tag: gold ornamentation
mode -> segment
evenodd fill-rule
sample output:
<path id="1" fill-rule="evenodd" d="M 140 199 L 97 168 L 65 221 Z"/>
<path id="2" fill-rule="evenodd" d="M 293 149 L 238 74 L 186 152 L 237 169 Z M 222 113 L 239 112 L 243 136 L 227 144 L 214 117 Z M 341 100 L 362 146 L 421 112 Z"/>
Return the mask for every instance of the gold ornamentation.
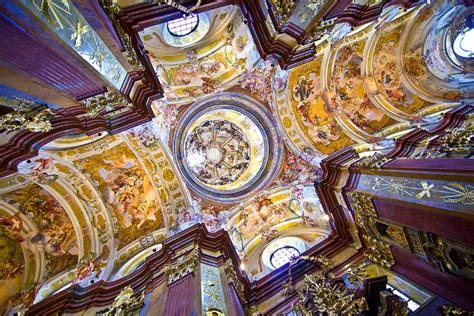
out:
<path id="1" fill-rule="evenodd" d="M 64 29 L 64 23 L 60 20 L 64 19 L 64 14 L 69 15 L 70 13 L 70 6 L 68 0 L 62 0 L 58 1 L 54 0 L 32 0 L 33 4 L 37 9 L 45 18 L 51 27 L 56 27 L 55 23 L 57 23 L 61 29 Z"/>
<path id="2" fill-rule="evenodd" d="M 376 218 L 377 214 L 372 202 L 370 195 L 354 191 L 348 194 L 351 200 L 351 205 L 355 213 L 355 221 L 358 226 L 367 230 L 369 230 L 368 225 L 367 225 L 371 218 Z"/>
<path id="3" fill-rule="evenodd" d="M 97 116 L 102 110 L 111 111 L 117 108 L 122 107 L 126 107 L 130 106 L 130 105 L 121 94 L 114 92 L 108 92 L 91 97 L 81 102 L 85 108 L 88 114 L 92 117 Z"/>
<path id="4" fill-rule="evenodd" d="M 71 40 L 75 41 L 74 42 L 74 47 L 77 48 L 81 47 L 82 45 L 82 41 L 84 33 L 85 34 L 89 31 L 89 27 L 86 25 L 82 24 L 82 22 L 78 19 L 75 24 L 75 27 L 73 32 L 71 35 Z"/>
<path id="5" fill-rule="evenodd" d="M 115 16 L 120 10 L 118 6 L 110 0 L 100 0 L 103 7 L 108 14 L 109 18 L 112 22 L 120 38 L 122 43 L 125 50 L 123 53 L 128 62 L 133 68 L 134 70 L 139 71 L 143 71 L 144 67 L 132 45 L 131 37 L 126 33 L 120 24 Z"/>
<path id="6" fill-rule="evenodd" d="M 405 316 L 409 315 L 409 311 L 407 302 L 398 296 L 388 291 L 381 291 L 379 294 L 381 305 L 379 309 L 379 315 Z"/>
<path id="7" fill-rule="evenodd" d="M 460 307 L 447 304 L 439 307 L 438 310 L 442 316 L 454 316 L 458 315 L 469 316 L 473 316 L 474 314 L 473 312 L 469 312 L 465 310 Z"/>
<path id="8" fill-rule="evenodd" d="M 367 250 L 366 255 L 369 260 L 382 266 L 389 268 L 395 263 L 392 252 L 391 253 L 390 245 L 382 241 L 370 236 L 364 236 L 366 241 L 367 246 Z"/>
<path id="9" fill-rule="evenodd" d="M 409 245 L 403 228 L 399 226 L 391 224 L 389 224 L 386 231 L 387 236 L 391 238 L 394 241 L 403 247 L 410 250 Z"/>
<path id="10" fill-rule="evenodd" d="M 177 2 L 173 0 L 163 0 L 159 1 L 155 1 L 158 3 L 164 2 L 165 3 L 187 14 L 188 14 L 195 11 L 196 10 L 200 7 L 202 0 L 197 0 L 196 4 L 193 7 L 189 8 L 189 9 Z"/>
<path id="11" fill-rule="evenodd" d="M 346 287 L 330 273 L 334 266 L 333 262 L 328 258 L 322 256 L 314 257 L 302 256 L 290 263 L 289 274 L 289 281 L 284 284 L 284 294 L 287 295 L 295 291 L 292 285 L 291 270 L 292 265 L 299 260 L 308 260 L 319 263 L 322 269 L 322 273 L 315 275 L 305 275 L 303 289 L 296 289 L 297 293 L 299 297 L 299 301 L 292 306 L 293 312 L 305 315 L 313 315 L 319 312 L 349 315 L 354 315 L 368 309 L 367 303 L 364 297 L 357 290 Z M 352 279 L 365 279 L 365 271 L 361 268 L 355 268 L 352 272 Z"/>
<path id="12" fill-rule="evenodd" d="M 474 186 L 469 184 L 454 182 L 447 183 L 438 181 L 430 180 L 431 181 L 414 179 L 387 177 L 379 177 L 367 176 L 362 182 L 367 189 L 376 192 L 385 192 L 402 197 L 422 199 L 436 200 L 452 204 L 457 204 L 470 205 L 474 204 Z"/>
<path id="13" fill-rule="evenodd" d="M 379 152 L 376 152 L 375 154 L 370 157 L 368 157 L 364 158 L 357 162 L 357 166 L 364 168 L 377 169 L 381 168 L 382 166 L 391 160 L 391 159 L 387 158 L 386 155 L 383 154 Z"/>
<path id="14" fill-rule="evenodd" d="M 466 185 L 458 183 L 449 183 L 448 185 L 444 185 L 443 188 L 446 192 L 443 197 L 445 202 L 449 203 L 458 204 L 465 204 L 470 205 L 474 204 L 474 186 L 470 185 Z"/>
<path id="15" fill-rule="evenodd" d="M 452 273 L 463 277 L 474 278 L 474 249 L 470 247 L 451 241 L 442 238 L 431 233 L 424 233 L 425 243 L 423 247 L 425 251 L 428 261 L 432 262 L 437 266 L 440 271 Z"/>
<path id="16" fill-rule="evenodd" d="M 237 276 L 234 266 L 231 259 L 228 259 L 225 263 L 224 270 L 226 277 L 228 280 L 234 287 L 242 302 L 246 302 L 244 288 L 244 286 L 240 281 Z"/>
<path id="17" fill-rule="evenodd" d="M 435 140 L 436 145 L 425 150 L 415 158 L 419 159 L 454 158 L 469 158 L 472 154 L 472 149 L 474 146 L 474 124 L 469 124 L 458 128 L 450 129 L 445 131 L 444 135 Z"/>
<path id="18" fill-rule="evenodd" d="M 16 97 L 12 98 L 0 97 L 0 106 L 9 107 L 12 111 L 0 116 L 0 131 L 4 130 L 8 132 L 19 130 L 27 130 L 33 132 L 46 132 L 52 129 L 50 118 L 55 113 L 45 105 L 40 104 L 24 99 Z"/>
<path id="19" fill-rule="evenodd" d="M 168 284 L 169 284 L 195 271 L 199 264 L 199 248 L 195 247 L 192 252 L 187 255 L 186 257 L 182 257 L 178 258 L 178 262 L 171 264 L 166 264 L 163 270 L 168 280 Z"/>
<path id="20" fill-rule="evenodd" d="M 372 261 L 388 268 L 394 264 L 394 259 L 389 244 L 378 239 L 382 237 L 375 227 L 375 218 L 377 218 L 377 214 L 372 202 L 371 195 L 353 191 L 349 193 L 352 207 L 355 213 L 355 221 L 358 227 L 364 231 L 363 239 L 365 239 L 368 250 L 366 254 L 368 259 Z"/>
<path id="21" fill-rule="evenodd" d="M 299 21 L 302 23 L 306 22 L 309 18 L 314 17 L 318 14 L 322 7 L 324 6 L 325 2 L 324 0 L 309 0 L 299 14 L 298 13 Z"/>
<path id="22" fill-rule="evenodd" d="M 347 274 L 348 279 L 351 284 L 357 287 L 361 287 L 364 283 L 369 277 L 369 275 L 367 271 L 366 272 L 366 268 L 368 264 L 366 262 L 362 262 L 362 263 L 352 266 L 348 269 Z"/>
<path id="23" fill-rule="evenodd" d="M 138 296 L 134 295 L 134 291 L 130 286 L 126 286 L 118 295 L 114 300 L 113 304 L 107 309 L 105 313 L 98 313 L 98 315 L 111 316 L 139 315 L 140 311 L 144 304 L 145 295 L 145 291 L 142 291 L 141 295 Z"/>
<path id="24" fill-rule="evenodd" d="M 270 1 L 275 12 L 275 13 L 279 18 L 280 27 L 287 21 L 294 9 L 296 5 L 295 1 L 293 0 L 270 0 Z"/>

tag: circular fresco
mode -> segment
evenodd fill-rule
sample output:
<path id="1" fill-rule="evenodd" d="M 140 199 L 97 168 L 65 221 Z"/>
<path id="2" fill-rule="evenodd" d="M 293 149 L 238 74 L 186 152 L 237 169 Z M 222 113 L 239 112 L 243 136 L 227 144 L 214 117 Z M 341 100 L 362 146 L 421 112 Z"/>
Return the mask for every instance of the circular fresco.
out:
<path id="1" fill-rule="evenodd" d="M 186 162 L 194 176 L 204 183 L 210 185 L 225 185 L 235 181 L 247 170 L 250 160 L 250 145 L 244 132 L 232 122 L 225 120 L 215 120 L 213 121 L 206 121 L 196 128 L 187 136 L 185 156 Z"/>
<path id="2" fill-rule="evenodd" d="M 254 99 L 246 95 L 238 93 L 219 93 L 202 99 L 191 106 L 183 115 L 178 123 L 173 141 L 173 152 L 179 169 L 184 179 L 193 191 L 205 198 L 223 203 L 235 203 L 248 196 L 268 186 L 275 178 L 281 165 L 283 153 L 283 145 L 275 129 L 276 124 L 272 115 L 264 106 Z"/>

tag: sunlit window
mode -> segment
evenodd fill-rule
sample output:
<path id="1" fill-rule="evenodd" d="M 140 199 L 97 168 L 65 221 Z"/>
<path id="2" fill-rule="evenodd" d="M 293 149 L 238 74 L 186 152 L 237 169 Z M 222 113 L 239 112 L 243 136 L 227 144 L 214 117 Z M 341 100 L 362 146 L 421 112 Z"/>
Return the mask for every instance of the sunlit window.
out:
<path id="1" fill-rule="evenodd" d="M 184 16 L 180 18 L 167 22 L 167 25 L 169 33 L 175 36 L 185 36 L 193 32 L 197 27 L 199 23 L 199 19 L 198 15 L 197 15 L 191 14 L 193 15 Z"/>
<path id="2" fill-rule="evenodd" d="M 407 302 L 408 309 L 413 312 L 417 310 L 420 306 L 420 304 L 419 304 L 409 297 L 398 290 L 392 286 L 391 285 L 387 285 L 387 288 L 391 289 L 393 293 Z"/>
<path id="3" fill-rule="evenodd" d="M 461 57 L 466 58 L 470 58 L 474 57 L 474 28 L 467 28 L 462 31 L 462 32 L 458 34 L 454 40 L 453 45 L 453 47 L 455 54 Z"/>
<path id="4" fill-rule="evenodd" d="M 299 256 L 300 252 L 295 248 L 290 246 L 286 246 L 281 248 L 280 248 L 273 252 L 271 256 L 270 261 L 273 267 L 276 269 L 291 261 L 293 259 Z"/>

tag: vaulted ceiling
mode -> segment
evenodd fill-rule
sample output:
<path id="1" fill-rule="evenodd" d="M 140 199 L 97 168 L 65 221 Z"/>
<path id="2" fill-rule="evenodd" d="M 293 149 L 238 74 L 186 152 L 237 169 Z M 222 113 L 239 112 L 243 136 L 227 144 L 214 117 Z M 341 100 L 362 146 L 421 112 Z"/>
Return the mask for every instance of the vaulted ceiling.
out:
<path id="1" fill-rule="evenodd" d="M 136 1 L 102 2 L 115 27 L 119 25 L 129 42 L 111 35 L 105 22 L 86 9 L 92 5 L 86 1 L 64 1 L 60 4 L 49 0 L 51 13 L 55 6 L 77 7 L 100 37 L 128 74 L 120 89 L 126 96 L 112 109 L 103 106 L 90 116 L 74 102 L 82 97 L 72 89 L 56 86 L 60 97 L 50 97 L 46 88 L 19 93 L 4 80 L 6 97 L 17 96 L 47 104 L 57 112 L 50 129 L 43 134 L 24 130 L 4 130 L 0 138 L 2 177 L 0 181 L 0 257 L 4 263 L 0 275 L 0 305 L 18 303 L 33 292 L 31 300 L 37 302 L 71 284 L 89 285 L 94 280 L 113 280 L 134 270 L 160 241 L 198 222 L 204 223 L 210 231 L 227 229 L 250 277 L 256 280 L 272 272 L 259 261 L 267 245 L 281 237 L 296 237 L 304 241 L 306 249 L 316 246 L 342 229 L 354 232 L 356 228 L 351 214 L 346 212 L 337 217 L 328 214 L 322 207 L 312 184 L 321 177 L 320 161 L 348 145 L 367 153 L 387 145 L 417 126 L 435 124 L 445 112 L 474 94 L 471 78 L 459 77 L 446 81 L 445 77 L 455 74 L 454 66 L 437 57 L 445 44 L 429 34 L 449 31 L 448 24 L 441 26 L 432 19 L 439 14 L 446 21 L 465 10 L 440 1 L 433 4 L 415 4 L 410 2 L 373 1 L 359 5 L 343 1 L 204 1 L 197 13 L 199 26 L 181 38 L 171 34 L 166 22 L 183 16 L 181 12 L 168 6 Z M 94 81 L 105 80 L 92 69 L 80 60 L 81 74 L 91 79 L 89 93 L 94 89 Z M 115 92 L 112 81 L 98 86 Z M 8 67 L 18 67 L 18 61 L 5 58 Z M 32 32 L 48 27 L 38 22 Z M 262 13 L 269 13 L 272 19 L 263 21 Z M 5 8 L 16 19 L 12 8 Z M 54 30 L 43 37 L 54 37 Z M 189 7 L 192 1 L 181 1 Z M 426 35 L 432 42 L 425 44 Z"/>

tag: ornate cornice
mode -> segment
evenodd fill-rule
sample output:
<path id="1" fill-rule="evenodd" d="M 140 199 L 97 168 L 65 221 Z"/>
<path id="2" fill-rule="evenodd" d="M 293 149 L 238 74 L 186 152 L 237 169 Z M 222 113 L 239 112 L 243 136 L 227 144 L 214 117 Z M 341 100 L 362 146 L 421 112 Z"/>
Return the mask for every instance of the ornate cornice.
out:
<path id="1" fill-rule="evenodd" d="M 18 130 L 24 130 L 32 132 L 48 132 L 52 127 L 50 119 L 55 113 L 45 105 L 40 104 L 21 98 L 10 98 L 0 97 L 0 105 L 9 109 L 7 113 L 0 116 L 0 131 L 12 132 Z"/>
<path id="2" fill-rule="evenodd" d="M 30 307 L 26 315 L 48 315 L 66 311 L 73 313 L 83 310 L 92 306 L 105 306 L 110 305 L 125 286 L 129 286 L 138 292 L 144 290 L 148 293 L 161 284 L 168 281 L 170 276 L 175 275 L 172 268 L 166 268 L 170 263 L 175 262 L 180 257 L 184 257 L 184 262 L 195 264 L 199 262 L 210 262 L 214 265 L 219 266 L 223 265 L 229 259 L 238 267 L 238 256 L 227 233 L 222 230 L 213 234 L 209 233 L 203 224 L 197 224 L 165 240 L 161 249 L 148 257 L 142 267 L 122 279 L 113 282 L 99 281 L 86 288 L 82 288 L 76 285 L 58 293 Z M 207 257 L 203 254 L 204 250 L 210 253 L 221 253 L 216 257 Z M 248 279 L 242 275 L 238 277 L 248 289 Z M 190 250 L 189 245 L 195 245 Z"/>
<path id="3" fill-rule="evenodd" d="M 102 113 L 93 117 L 89 116 L 82 105 L 56 110 L 53 117 L 50 120 L 52 128 L 45 132 L 39 133 L 27 131 L 20 131 L 10 138 L 8 143 L 0 146 L 0 177 L 6 176 L 15 172 L 17 164 L 25 160 L 35 156 L 40 148 L 50 142 L 62 137 L 73 134 L 81 134 L 92 135 L 101 132 L 107 132 L 110 134 L 115 134 L 145 123 L 151 120 L 154 116 L 151 107 L 151 102 L 155 99 L 161 97 L 148 83 L 141 72 L 132 72 L 127 75 L 122 90 L 123 95 L 129 96 L 134 91 L 131 101 L 132 106 L 125 106 L 122 110 L 109 113 Z M 128 103 L 126 99 L 119 97 L 124 104 Z"/>
<path id="4" fill-rule="evenodd" d="M 191 273 L 195 271 L 199 264 L 199 248 L 195 247 L 190 253 L 185 256 L 179 257 L 176 262 L 165 264 L 163 270 L 167 279 L 168 283 L 169 284 L 174 282 Z"/>

